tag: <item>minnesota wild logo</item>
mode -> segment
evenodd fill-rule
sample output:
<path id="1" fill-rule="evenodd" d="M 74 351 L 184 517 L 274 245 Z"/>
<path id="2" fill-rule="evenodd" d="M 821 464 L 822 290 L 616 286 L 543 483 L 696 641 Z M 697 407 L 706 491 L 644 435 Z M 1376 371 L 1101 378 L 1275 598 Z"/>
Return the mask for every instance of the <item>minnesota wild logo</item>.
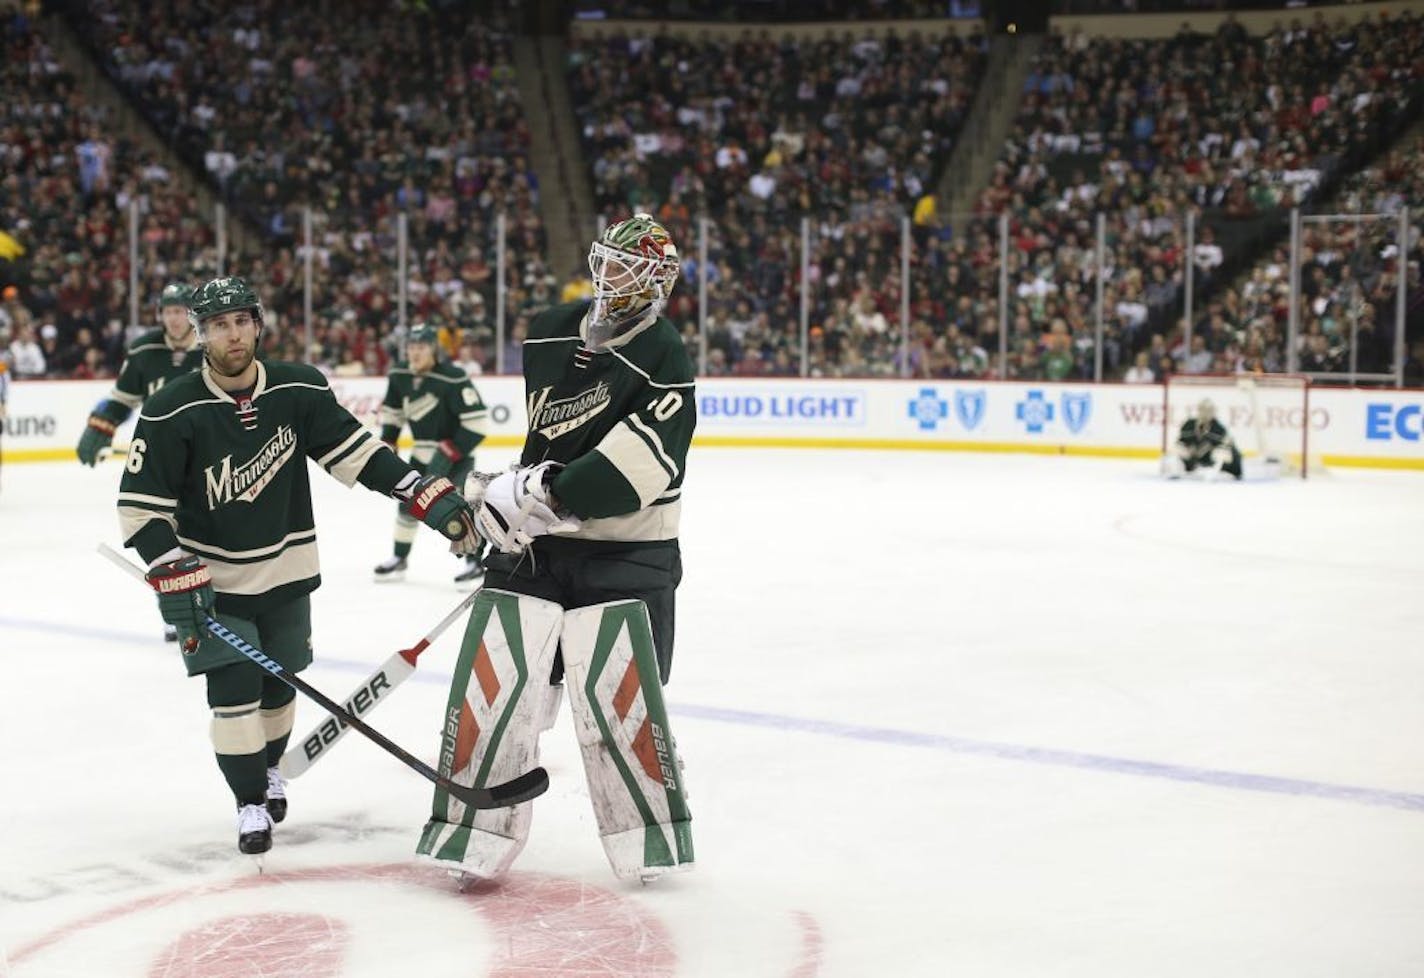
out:
<path id="1" fill-rule="evenodd" d="M 546 386 L 530 394 L 528 403 L 529 429 L 552 440 L 580 427 L 605 410 L 611 402 L 611 390 L 607 384 L 600 381 L 592 387 L 569 397 L 550 400 L 552 386 Z"/>
<path id="2" fill-rule="evenodd" d="M 289 425 L 282 425 L 268 442 L 248 460 L 235 466 L 230 453 L 218 465 L 205 467 L 205 483 L 208 507 L 210 511 L 234 501 L 253 502 L 271 482 L 284 465 L 294 457 L 296 441 L 294 430 Z"/>

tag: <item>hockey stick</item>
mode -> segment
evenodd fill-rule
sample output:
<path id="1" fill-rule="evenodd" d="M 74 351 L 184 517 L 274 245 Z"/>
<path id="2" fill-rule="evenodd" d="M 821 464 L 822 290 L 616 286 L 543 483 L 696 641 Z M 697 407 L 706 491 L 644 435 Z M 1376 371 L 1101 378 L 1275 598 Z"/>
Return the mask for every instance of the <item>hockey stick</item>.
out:
<path id="1" fill-rule="evenodd" d="M 253 646 L 212 617 L 206 617 L 204 623 L 208 632 L 275 677 L 313 700 L 329 713 L 340 718 L 411 769 L 473 809 L 484 809 L 512 806 L 535 798 L 547 789 L 549 781 L 546 769 L 537 766 L 508 782 L 484 788 L 462 786 L 442 775 L 397 745 L 335 702 Z M 147 586 L 147 580 L 142 570 L 106 544 L 99 544 L 100 553 Z"/>
<path id="2" fill-rule="evenodd" d="M 364 680 L 345 700 L 345 709 L 353 716 L 364 717 L 414 673 L 419 655 L 469 608 L 480 592 L 476 589 L 471 593 L 414 646 L 392 654 L 378 669 Z M 284 778 L 293 779 L 304 773 L 351 729 L 340 716 L 329 715 L 285 752 L 278 766 Z"/>

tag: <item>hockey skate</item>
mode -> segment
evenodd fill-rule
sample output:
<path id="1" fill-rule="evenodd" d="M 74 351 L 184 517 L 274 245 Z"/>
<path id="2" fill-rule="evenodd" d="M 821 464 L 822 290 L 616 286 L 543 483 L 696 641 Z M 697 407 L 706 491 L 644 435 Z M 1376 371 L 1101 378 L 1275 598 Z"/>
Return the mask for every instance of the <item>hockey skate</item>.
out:
<path id="1" fill-rule="evenodd" d="M 268 767 L 267 775 L 266 809 L 273 823 L 281 823 L 286 816 L 288 807 L 287 799 L 285 793 L 285 780 L 277 767 Z"/>
<path id="2" fill-rule="evenodd" d="M 485 569 L 478 557 L 468 555 L 463 571 L 454 577 L 454 583 L 462 590 L 472 589 L 485 573 Z"/>
<path id="3" fill-rule="evenodd" d="M 405 558 L 391 556 L 374 568 L 374 578 L 376 582 L 388 583 L 401 581 L 405 579 L 407 567 L 407 562 Z"/>
<path id="4" fill-rule="evenodd" d="M 273 821 L 266 807 L 262 805 L 248 804 L 239 808 L 237 818 L 239 852 L 250 855 L 260 855 L 270 850 L 272 843 L 272 835 Z"/>

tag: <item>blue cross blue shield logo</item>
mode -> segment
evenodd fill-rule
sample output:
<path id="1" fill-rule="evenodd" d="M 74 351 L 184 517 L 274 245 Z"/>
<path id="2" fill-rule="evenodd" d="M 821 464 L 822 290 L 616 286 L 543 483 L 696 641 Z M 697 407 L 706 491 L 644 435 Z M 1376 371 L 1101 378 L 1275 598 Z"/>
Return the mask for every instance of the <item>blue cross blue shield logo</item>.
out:
<path id="1" fill-rule="evenodd" d="M 1075 393 L 1065 392 L 1061 398 L 1063 418 L 1070 431 L 1075 434 L 1082 430 L 1090 418 L 1092 405 L 1091 398 L 1091 393 Z"/>
<path id="2" fill-rule="evenodd" d="M 908 402 L 908 413 L 910 418 L 916 421 L 921 431 L 935 431 L 940 421 L 948 418 L 949 410 L 949 403 L 939 396 L 935 387 L 921 388 L 917 396 Z"/>
<path id="3" fill-rule="evenodd" d="M 983 388 L 971 390 L 956 390 L 954 398 L 955 413 L 964 430 L 973 431 L 983 419 L 986 401 L 986 392 Z"/>
<path id="4" fill-rule="evenodd" d="M 1046 400 L 1042 390 L 1032 389 L 1027 392 L 1024 400 L 1017 402 L 1015 412 L 1017 419 L 1023 422 L 1027 431 L 1035 434 L 1042 433 L 1044 426 L 1054 419 L 1054 405 Z"/>

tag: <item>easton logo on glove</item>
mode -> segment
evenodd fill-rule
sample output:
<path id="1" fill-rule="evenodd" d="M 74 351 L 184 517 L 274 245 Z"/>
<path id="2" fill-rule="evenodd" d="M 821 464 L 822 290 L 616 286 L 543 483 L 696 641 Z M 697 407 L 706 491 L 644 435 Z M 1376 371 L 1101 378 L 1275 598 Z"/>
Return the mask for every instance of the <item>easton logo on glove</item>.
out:
<path id="1" fill-rule="evenodd" d="M 106 435 L 111 436 L 115 434 L 117 426 L 111 421 L 98 415 L 91 415 L 88 420 L 88 426 L 97 430 Z"/>

